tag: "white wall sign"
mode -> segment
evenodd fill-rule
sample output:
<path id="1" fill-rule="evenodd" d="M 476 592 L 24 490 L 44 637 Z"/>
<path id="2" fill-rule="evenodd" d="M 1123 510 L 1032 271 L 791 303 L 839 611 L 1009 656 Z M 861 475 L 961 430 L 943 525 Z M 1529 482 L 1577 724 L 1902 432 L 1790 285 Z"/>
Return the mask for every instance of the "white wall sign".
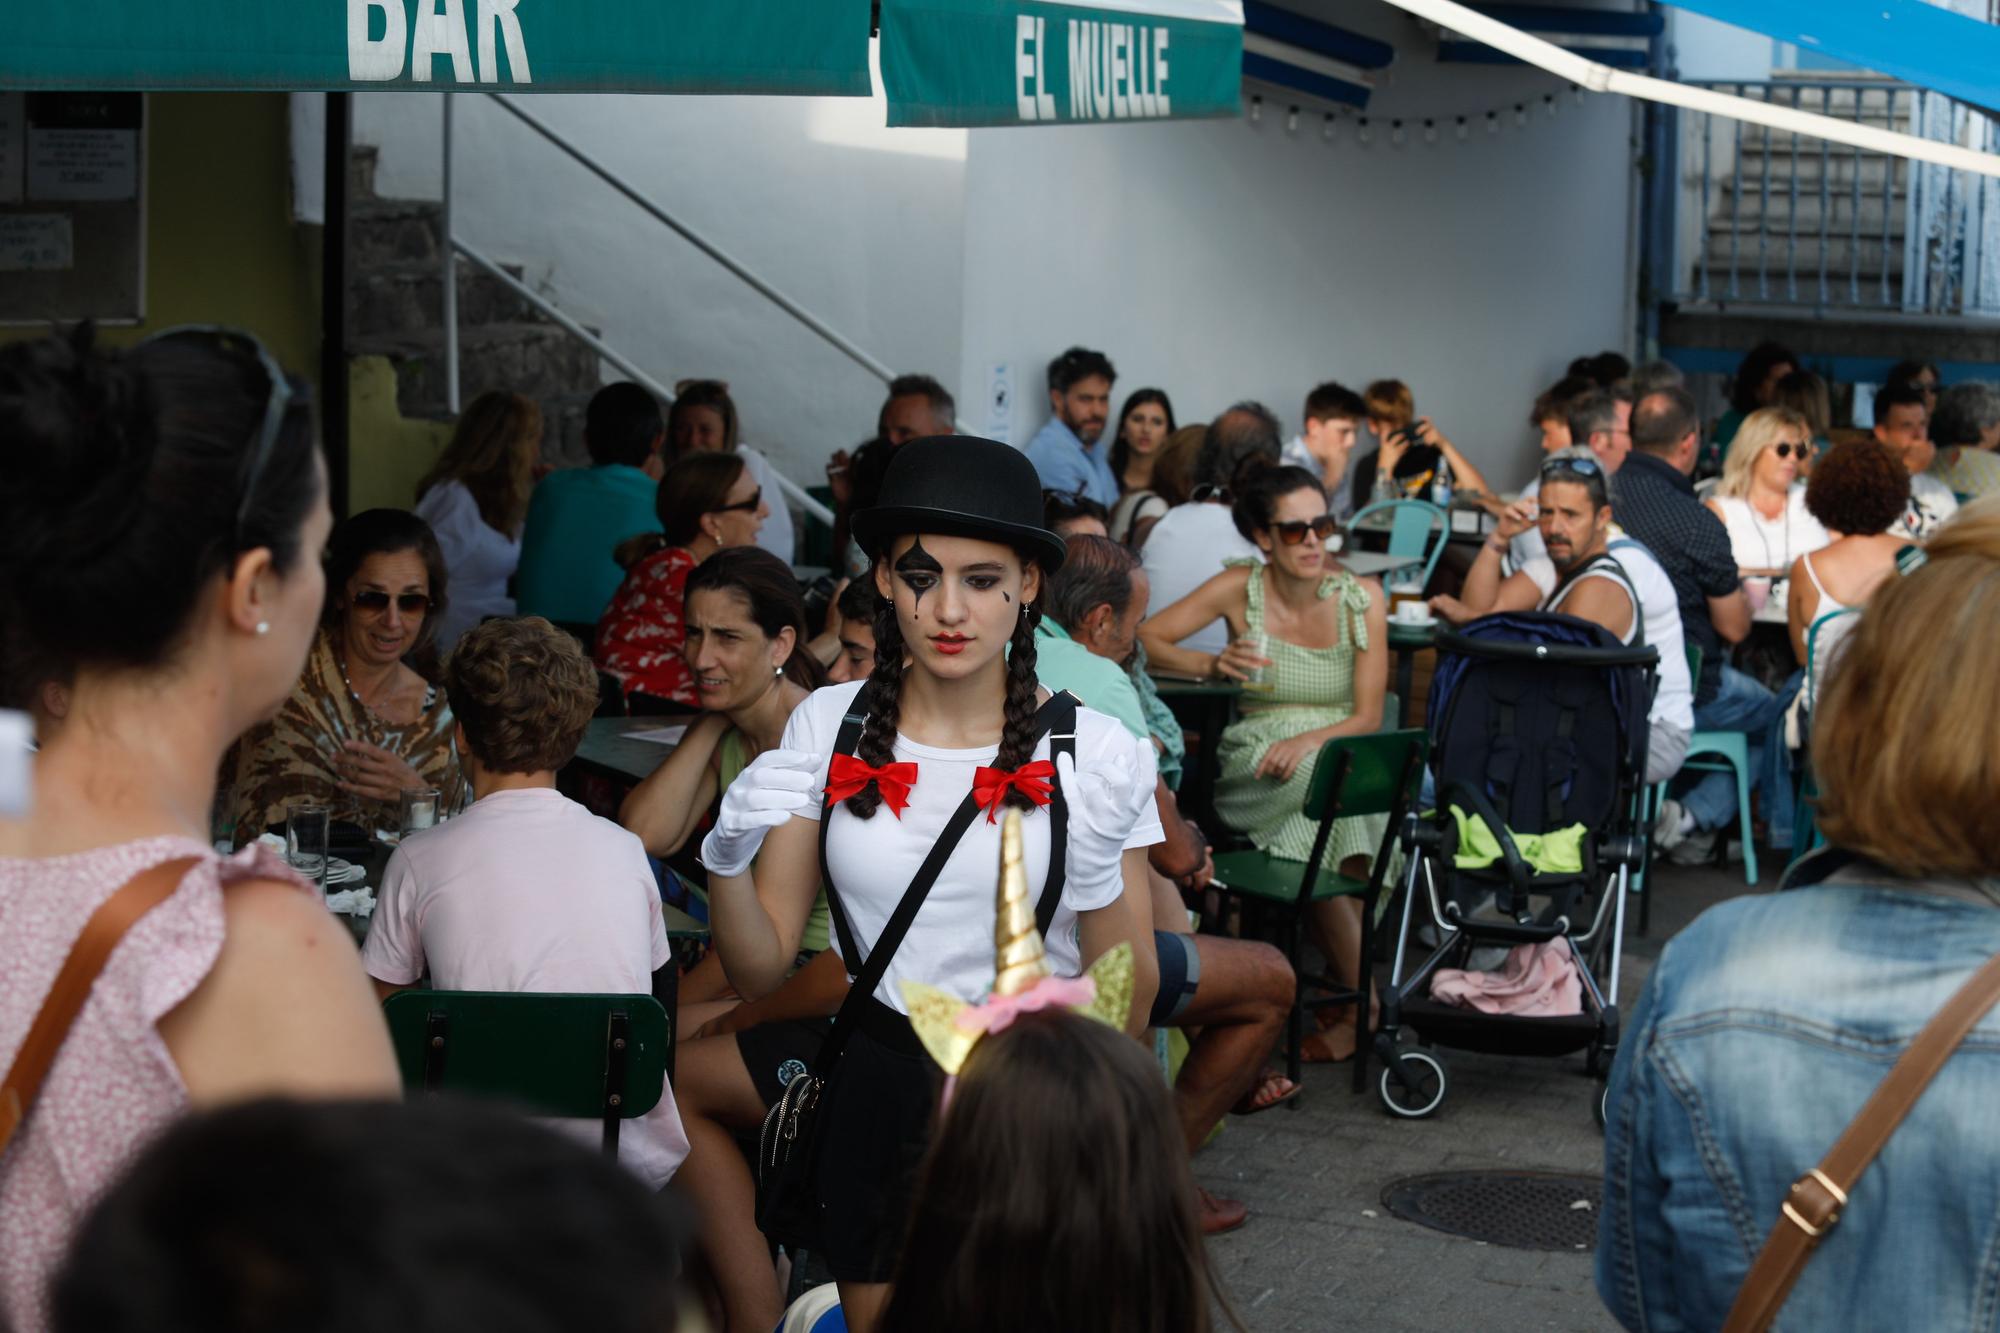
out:
<path id="1" fill-rule="evenodd" d="M 119 201 L 137 198 L 139 178 L 139 134 L 143 103 L 141 95 L 120 93 L 48 93 L 35 95 L 28 101 L 27 163 L 27 198 L 36 201 Z"/>
<path id="2" fill-rule="evenodd" d="M 985 433 L 990 439 L 1011 442 L 1014 395 L 1014 378 L 1012 365 L 999 362 L 990 368 L 987 380 L 986 395 Z"/>
<path id="3" fill-rule="evenodd" d="M 26 122 L 25 115 L 25 94 L 21 92 L 0 92 L 0 203 L 18 203 L 23 197 Z"/>
<path id="4" fill-rule="evenodd" d="M 74 244 L 71 218 L 64 214 L 0 214 L 0 272 L 67 271 L 74 265 Z"/>

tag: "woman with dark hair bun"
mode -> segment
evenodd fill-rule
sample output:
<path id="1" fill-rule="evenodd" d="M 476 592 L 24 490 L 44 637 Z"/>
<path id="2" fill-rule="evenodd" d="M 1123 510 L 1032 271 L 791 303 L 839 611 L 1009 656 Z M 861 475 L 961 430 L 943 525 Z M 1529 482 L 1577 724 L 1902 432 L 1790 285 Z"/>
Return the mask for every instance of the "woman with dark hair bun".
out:
<path id="1" fill-rule="evenodd" d="M 1140 637 L 1153 664 L 1189 675 L 1245 681 L 1243 716 L 1220 736 L 1215 806 L 1218 817 L 1269 855 L 1304 862 L 1313 855 L 1316 824 L 1301 812 L 1321 745 L 1334 737 L 1367 734 L 1380 727 L 1388 677 L 1386 604 L 1381 586 L 1345 570 L 1325 547 L 1337 527 L 1318 476 L 1297 466 L 1278 466 L 1252 474 L 1240 487 L 1231 513 L 1238 531 L 1261 551 L 1262 559 L 1230 559 L 1223 571 L 1140 625 Z M 1359 902 L 1351 897 L 1316 902 L 1310 922 L 1315 942 L 1346 984 L 1365 984 Z M 1324 854 L 1345 874 L 1364 880 L 1384 827 L 1380 816 L 1338 820 Z M 1350 1025 L 1309 1037 L 1304 1047 L 1307 1060 L 1343 1060 L 1353 1055 L 1354 1035 Z M 1201 652 L 1176 645 L 1191 632 L 1218 619 L 1226 620 L 1230 640 L 1220 653 Z"/>
<path id="2" fill-rule="evenodd" d="M 904 444 L 888 467 L 876 506 L 855 515 L 856 537 L 874 558 L 876 667 L 866 683 L 820 689 L 793 713 L 779 749 L 760 754 L 729 788 L 703 846 L 716 948 L 731 984 L 748 1000 L 771 992 L 786 978 L 823 881 L 846 965 L 861 977 L 827 1042 L 838 1054 L 817 1105 L 814 1158 L 795 1167 L 818 1224 L 804 1229 L 777 1220 L 778 1239 L 816 1248 L 838 1281 L 850 1328 L 874 1330 L 904 1227 L 913 1167 L 929 1132 L 939 1076 L 912 1030 L 901 980 L 923 981 L 957 995 L 982 994 L 992 986 L 1001 808 L 1024 811 L 1026 873 L 1038 891 L 1054 972 L 1070 977 L 1123 940 L 1137 955 L 1133 1014 L 1143 1024 L 1158 982 L 1144 847 L 1160 841 L 1153 755 L 1114 720 L 1042 690 L 1036 677 L 1035 621 L 1045 573 L 1062 564 L 1066 547 L 1042 526 L 1041 485 L 1026 455 L 998 441 L 943 436 Z"/>
<path id="3" fill-rule="evenodd" d="M 327 553 L 327 594 L 320 633 L 290 697 L 271 722 L 245 737 L 234 773 L 232 822 L 239 845 L 277 826 L 300 804 L 326 804 L 335 820 L 372 832 L 397 829 L 401 792 L 424 787 L 440 790 L 446 810 L 463 803 L 462 777 L 452 738 L 454 718 L 439 679 L 436 646 L 438 623 L 448 604 L 444 556 L 428 524 L 408 511 L 378 508 L 353 516 L 336 527 Z"/>
<path id="4" fill-rule="evenodd" d="M 659 482 L 655 508 L 663 530 L 621 543 L 617 558 L 628 574 L 599 620 L 595 648 L 596 665 L 616 678 L 626 694 L 641 693 L 691 709 L 701 706 L 693 678 L 680 653 L 684 639 L 684 588 L 693 569 L 718 550 L 751 546 L 770 510 L 742 454 L 694 452 L 673 461 Z"/>
<path id="5" fill-rule="evenodd" d="M 165 334 L 122 354 L 99 351 L 89 330 L 0 349 L 0 620 L 8 640 L 6 702 L 21 704 L 60 680 L 65 706 L 42 712 L 32 819 L 0 819 L 0 932 L 8 952 L 0 977 L 0 1067 L 10 1067 L 87 923 L 116 897 L 137 913 L 65 1029 L 44 1077 L 0 1134 L 0 1322 L 28 1333 L 46 1326 L 45 1283 L 85 1203 L 110 1184 L 141 1142 L 187 1108 L 261 1091 L 298 1096 L 395 1096 L 399 1081 L 380 1016 L 345 931 L 281 860 L 256 847 L 226 859 L 212 849 L 210 821 L 221 757 L 234 740 L 284 702 L 312 642 L 324 592 L 318 554 L 332 523 L 306 392 L 250 336 L 206 328 Z"/>

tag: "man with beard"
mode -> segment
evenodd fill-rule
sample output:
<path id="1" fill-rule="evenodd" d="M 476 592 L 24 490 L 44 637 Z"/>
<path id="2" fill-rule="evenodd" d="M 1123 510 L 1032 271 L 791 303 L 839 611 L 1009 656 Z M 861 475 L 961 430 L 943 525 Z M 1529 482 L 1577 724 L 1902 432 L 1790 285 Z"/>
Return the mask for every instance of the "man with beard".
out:
<path id="1" fill-rule="evenodd" d="M 1672 583 L 1652 553 L 1613 524 L 1604 466 L 1588 447 L 1574 447 L 1551 454 L 1540 469 L 1539 501 L 1523 501 L 1508 508 L 1476 559 L 1459 598 L 1435 597 L 1430 604 L 1445 620 L 1457 625 L 1497 611 L 1554 610 L 1604 626 L 1622 643 L 1644 643 L 1658 650 L 1660 678 L 1650 716 L 1651 733 L 1645 782 L 1662 781 L 1678 770 L 1693 731 L 1692 688 L 1686 664 L 1679 609 Z M 1536 563 L 1502 579 L 1500 561 L 1514 537 L 1534 527 L 1547 551 Z"/>
<path id="2" fill-rule="evenodd" d="M 1116 372 L 1104 353 L 1074 346 L 1050 363 L 1047 375 L 1052 417 L 1028 444 L 1025 453 L 1034 465 L 1045 490 L 1080 494 L 1110 509 L 1118 500 L 1119 484 L 1110 466 L 1110 443 L 1103 439 Z"/>

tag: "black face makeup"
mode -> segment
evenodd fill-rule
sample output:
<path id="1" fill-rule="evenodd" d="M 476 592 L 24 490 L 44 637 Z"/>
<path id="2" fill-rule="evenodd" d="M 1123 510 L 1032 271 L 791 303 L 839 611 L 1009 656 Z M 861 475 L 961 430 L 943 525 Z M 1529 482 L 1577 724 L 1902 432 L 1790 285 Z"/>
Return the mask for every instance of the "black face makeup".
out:
<path id="1" fill-rule="evenodd" d="M 942 565 L 923 548 L 920 537 L 915 539 L 910 547 L 893 565 L 893 569 L 914 595 L 914 607 L 920 610 L 922 597 L 937 584 L 943 573 Z"/>

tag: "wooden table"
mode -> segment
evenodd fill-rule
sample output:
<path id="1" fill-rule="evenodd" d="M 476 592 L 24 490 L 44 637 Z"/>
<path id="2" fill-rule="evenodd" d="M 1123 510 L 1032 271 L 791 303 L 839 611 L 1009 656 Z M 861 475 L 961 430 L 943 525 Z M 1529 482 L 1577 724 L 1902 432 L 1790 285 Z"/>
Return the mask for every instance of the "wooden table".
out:
<path id="1" fill-rule="evenodd" d="M 1200 733 L 1200 748 L 1187 754 L 1185 772 L 1178 798 L 1184 814 L 1205 825 L 1213 826 L 1213 794 L 1218 772 L 1220 735 L 1234 718 L 1236 706 L 1245 689 L 1238 681 L 1208 680 L 1157 673 L 1152 676 L 1156 691 L 1185 727 L 1192 727 Z"/>
<path id="2" fill-rule="evenodd" d="M 685 725 L 692 720 L 688 715 L 676 717 L 604 717 L 591 720 L 573 761 L 577 766 L 616 782 L 637 783 L 650 776 L 673 751 L 673 744 L 631 738 L 632 734 Z"/>
<path id="3" fill-rule="evenodd" d="M 1388 622 L 1388 644 L 1396 658 L 1395 682 L 1398 699 L 1398 727 L 1410 726 L 1411 697 L 1413 690 L 1414 660 L 1418 653 L 1433 646 L 1439 623 L 1435 618 L 1423 624 L 1412 624 L 1398 621 L 1392 617 Z"/>

